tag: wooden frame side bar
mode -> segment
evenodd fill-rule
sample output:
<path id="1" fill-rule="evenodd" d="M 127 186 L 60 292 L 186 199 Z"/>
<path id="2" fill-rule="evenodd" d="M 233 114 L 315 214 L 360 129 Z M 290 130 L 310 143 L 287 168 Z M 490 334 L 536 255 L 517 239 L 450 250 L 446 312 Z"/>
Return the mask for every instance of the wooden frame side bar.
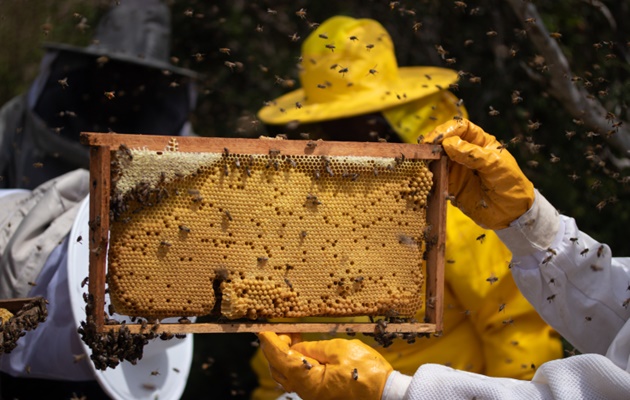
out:
<path id="1" fill-rule="evenodd" d="M 292 140 L 262 139 L 255 140 L 239 138 L 197 137 L 177 137 L 142 135 L 90 133 L 84 132 L 81 136 L 81 143 L 92 146 L 104 146 L 116 151 L 122 143 L 129 148 L 145 148 L 152 151 L 163 151 L 169 145 L 169 141 L 173 139 L 177 142 L 178 151 L 185 152 L 197 152 L 222 153 L 226 150 L 234 149 L 233 153 L 246 154 L 269 154 L 270 150 L 279 150 L 281 155 L 315 155 L 340 156 L 391 157 L 391 158 L 405 156 L 405 158 L 435 160 L 441 157 L 441 145 L 391 143 L 365 142 L 351 142 Z"/>
<path id="2" fill-rule="evenodd" d="M 110 169 L 110 163 L 111 155 L 109 147 L 90 147 L 90 192 L 89 247 L 90 251 L 89 258 L 89 292 L 92 296 L 93 305 L 92 312 L 97 331 L 102 331 L 105 323 L 105 305 L 106 267 L 109 225 Z"/>
<path id="3" fill-rule="evenodd" d="M 430 169 L 434 177 L 434 186 L 427 210 L 427 224 L 431 227 L 426 240 L 427 246 L 426 269 L 426 322 L 435 324 L 436 330 L 440 332 L 443 328 L 443 320 L 444 273 L 446 230 L 446 213 L 448 189 L 448 159 L 445 155 L 430 164 Z"/>

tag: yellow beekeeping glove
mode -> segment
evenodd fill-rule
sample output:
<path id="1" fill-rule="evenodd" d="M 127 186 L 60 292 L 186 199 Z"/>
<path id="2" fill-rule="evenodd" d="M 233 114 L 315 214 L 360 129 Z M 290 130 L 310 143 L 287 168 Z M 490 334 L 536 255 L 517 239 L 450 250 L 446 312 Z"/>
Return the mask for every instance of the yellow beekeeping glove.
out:
<path id="1" fill-rule="evenodd" d="M 534 187 L 520 169 L 516 161 L 494 136 L 488 134 L 466 119 L 449 121 L 439 126 L 425 138 L 425 143 L 441 143 L 452 162 L 449 171 L 449 193 L 455 197 L 454 204 L 478 224 L 483 227 L 495 230 L 508 227 L 510 223 L 522 215 L 532 206 L 534 198 Z"/>
<path id="2" fill-rule="evenodd" d="M 376 400 L 380 399 L 389 375 L 394 369 L 377 351 L 358 340 L 337 339 L 299 343 L 291 345 L 291 337 L 284 335 L 277 335 L 271 332 L 261 332 L 259 336 L 262 350 L 269 363 L 272 376 L 287 392 L 296 392 L 303 400 L 316 399 L 355 399 Z"/>

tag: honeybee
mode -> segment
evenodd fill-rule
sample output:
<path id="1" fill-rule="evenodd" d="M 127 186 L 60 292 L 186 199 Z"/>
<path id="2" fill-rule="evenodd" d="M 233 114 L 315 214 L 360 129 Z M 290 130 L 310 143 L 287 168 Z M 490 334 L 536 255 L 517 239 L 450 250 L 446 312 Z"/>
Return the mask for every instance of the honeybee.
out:
<path id="1" fill-rule="evenodd" d="M 302 19 L 306 19 L 306 15 L 307 15 L 306 9 L 302 8 L 294 13 Z"/>
<path id="2" fill-rule="evenodd" d="M 68 83 L 68 78 L 66 77 L 62 78 L 64 79 L 60 79 L 57 81 L 61 86 L 63 90 L 64 88 L 64 90 L 69 86 Z"/>
<path id="3" fill-rule="evenodd" d="M 313 367 L 311 363 L 310 363 L 305 359 L 302 360 L 304 367 L 308 370 L 309 370 Z"/>
<path id="4" fill-rule="evenodd" d="M 597 251 L 597 257 L 601 257 L 603 254 L 605 248 L 604 245 L 600 245 L 600 246 Z"/>
<path id="5" fill-rule="evenodd" d="M 491 285 L 499 280 L 494 274 L 493 272 L 490 277 L 486 278 L 486 281 L 490 283 Z"/>

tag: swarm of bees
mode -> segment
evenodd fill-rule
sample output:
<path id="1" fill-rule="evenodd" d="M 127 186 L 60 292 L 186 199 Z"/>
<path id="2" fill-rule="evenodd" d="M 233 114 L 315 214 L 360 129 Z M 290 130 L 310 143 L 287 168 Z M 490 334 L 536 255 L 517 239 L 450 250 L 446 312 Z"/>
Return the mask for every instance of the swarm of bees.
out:
<path id="1" fill-rule="evenodd" d="M 41 323 L 45 321 L 48 315 L 47 308 L 47 301 L 42 298 L 36 298 L 35 300 L 28 302 L 19 310 L 13 315 L 5 309 L 0 309 L 0 356 L 4 353 L 9 353 L 15 349 L 18 339 L 23 336 L 29 331 L 34 329 Z"/>

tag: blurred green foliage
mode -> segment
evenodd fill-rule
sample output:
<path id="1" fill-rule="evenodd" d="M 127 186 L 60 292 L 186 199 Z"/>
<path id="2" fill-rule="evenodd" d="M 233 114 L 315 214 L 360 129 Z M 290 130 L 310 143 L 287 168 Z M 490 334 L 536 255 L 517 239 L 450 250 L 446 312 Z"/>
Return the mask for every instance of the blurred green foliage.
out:
<path id="1" fill-rule="evenodd" d="M 301 44 L 317 23 L 337 14 L 376 19 L 387 28 L 395 42 L 399 65 L 436 65 L 463 71 L 456 95 L 463 99 L 471 120 L 506 143 L 530 179 L 561 212 L 576 218 L 581 229 L 611 246 L 617 256 L 630 256 L 626 236 L 630 220 L 630 191 L 627 182 L 628 171 L 614 166 L 606 157 L 609 152 L 623 158 L 629 155 L 623 150 L 611 148 L 604 139 L 605 134 L 580 123 L 555 96 L 551 89 L 549 69 L 555 68 L 553 61 L 541 59 L 528 34 L 528 22 L 519 20 L 507 2 L 484 0 L 463 2 L 434 0 L 402 1 L 351 0 L 339 1 L 275 0 L 259 1 L 233 0 L 213 1 L 170 1 L 173 12 L 172 54 L 180 65 L 204 73 L 206 77 L 199 84 L 198 109 L 191 117 L 197 133 L 209 136 L 259 136 L 265 129 L 255 121 L 255 112 L 267 101 L 299 86 L 298 61 Z M 532 0 L 549 32 L 553 33 L 570 65 L 576 85 L 583 87 L 615 117 L 610 121 L 628 121 L 630 53 L 630 2 L 610 0 Z M 107 2 L 71 0 L 48 1 L 3 0 L 0 7 L 0 103 L 25 90 L 36 75 L 43 41 L 57 41 L 80 45 L 88 44 L 98 18 Z M 245 357 L 254 350 L 225 344 L 217 357 Z M 223 392 L 238 397 L 251 388 L 253 377 L 247 376 Z M 215 347 L 197 355 L 196 363 L 205 363 Z M 191 378 L 200 384 L 206 379 L 204 375 Z M 438 45 L 449 53 L 443 57 L 438 53 Z M 83 18 L 90 27 L 80 29 Z M 480 77 L 480 83 L 471 82 L 470 77 Z M 301 10 L 306 13 L 303 19 L 296 12 Z M 193 398 L 198 395 L 188 391 L 188 397 Z"/>

